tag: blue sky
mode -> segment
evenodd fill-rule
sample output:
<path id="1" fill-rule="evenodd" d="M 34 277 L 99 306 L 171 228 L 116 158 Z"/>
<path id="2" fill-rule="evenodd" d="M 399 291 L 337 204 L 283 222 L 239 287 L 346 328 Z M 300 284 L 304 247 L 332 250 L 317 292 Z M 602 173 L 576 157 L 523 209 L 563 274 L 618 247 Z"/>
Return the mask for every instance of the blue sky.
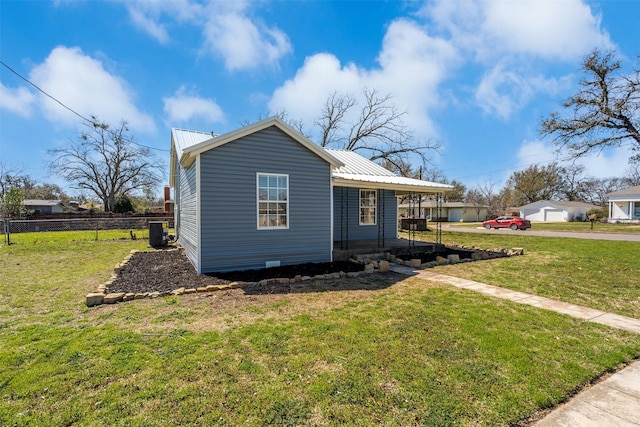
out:
<path id="1" fill-rule="evenodd" d="M 0 1 L 0 60 L 68 106 L 86 116 L 93 115 L 112 124 L 127 119 L 137 142 L 159 149 L 155 153 L 168 162 L 171 127 L 225 133 L 281 109 L 310 129 L 328 95 L 334 91 L 359 95 L 366 86 L 392 95 L 396 106 L 409 111 L 404 120 L 416 136 L 440 144 L 441 150 L 430 157 L 448 179 L 457 179 L 471 188 L 491 181 L 500 186 L 512 172 L 533 163 L 554 160 L 554 147 L 538 137 L 539 119 L 560 108 L 561 102 L 577 90 L 582 58 L 594 48 L 615 49 L 627 67 L 637 66 L 640 52 L 640 0 L 581 1 L 575 0 L 510 1 L 500 0 L 356 1 L 96 1 Z M 21 170 L 42 182 L 64 183 L 47 175 L 47 149 L 63 146 L 78 135 L 81 120 L 39 93 L 5 68 L 0 66 L 0 162 Z M 588 174 L 597 177 L 622 176 L 630 151 L 622 147 L 582 160 Z"/>

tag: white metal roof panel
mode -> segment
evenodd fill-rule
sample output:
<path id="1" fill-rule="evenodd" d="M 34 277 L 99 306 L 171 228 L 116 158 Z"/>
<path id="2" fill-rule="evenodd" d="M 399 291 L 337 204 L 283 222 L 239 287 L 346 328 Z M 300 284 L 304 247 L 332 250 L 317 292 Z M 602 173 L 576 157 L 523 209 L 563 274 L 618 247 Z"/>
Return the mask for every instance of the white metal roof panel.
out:
<path id="1" fill-rule="evenodd" d="M 214 138 L 218 135 L 212 133 L 172 128 L 172 137 L 175 147 L 178 160 L 183 157 L 184 151 L 188 148 Z"/>
<path id="2" fill-rule="evenodd" d="M 390 176 L 392 177 L 397 176 L 392 172 L 370 160 L 367 159 L 353 151 L 332 149 L 325 148 L 325 150 L 344 164 L 345 165 L 336 169 L 334 173 L 345 174 L 369 175 L 374 176 Z"/>
<path id="3" fill-rule="evenodd" d="M 344 166 L 334 169 L 333 173 L 334 183 L 338 185 L 391 189 L 400 192 L 436 192 L 449 191 L 453 186 L 444 184 L 398 176 L 392 172 L 370 160 L 352 151 L 329 149 L 324 149 L 344 164 Z"/>

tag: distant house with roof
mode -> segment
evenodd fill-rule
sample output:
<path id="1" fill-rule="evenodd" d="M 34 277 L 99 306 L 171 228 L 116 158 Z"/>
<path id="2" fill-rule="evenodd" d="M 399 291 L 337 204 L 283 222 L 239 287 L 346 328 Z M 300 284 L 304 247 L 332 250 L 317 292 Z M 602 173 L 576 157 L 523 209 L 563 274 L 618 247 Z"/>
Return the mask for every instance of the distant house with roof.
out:
<path id="1" fill-rule="evenodd" d="M 592 209 L 597 209 L 598 206 L 584 202 L 574 201 L 557 201 L 541 200 L 520 207 L 520 216 L 525 219 L 535 222 L 560 222 L 583 221 L 588 219 L 587 212 Z"/>
<path id="2" fill-rule="evenodd" d="M 171 140 L 170 185 L 174 190 L 174 209 L 176 237 L 198 273 L 264 268 L 272 266 L 332 261 L 334 247 L 344 248 L 356 242 L 369 241 L 376 247 L 397 239 L 397 196 L 414 193 L 441 193 L 450 190 L 450 185 L 400 177 L 354 152 L 321 148 L 277 118 L 270 118 L 222 135 L 178 129 L 172 129 Z"/>
<path id="3" fill-rule="evenodd" d="M 399 216 L 402 218 L 424 218 L 430 221 L 469 222 L 485 221 L 488 217 L 488 206 L 464 202 L 442 202 L 439 207 L 435 200 L 428 199 L 420 202 L 408 203 L 403 203 L 398 206 Z"/>
<path id="4" fill-rule="evenodd" d="M 640 222 L 640 186 L 636 186 L 613 192 L 607 194 L 609 207 L 609 221 L 614 222 Z"/>
<path id="5" fill-rule="evenodd" d="M 50 214 L 70 212 L 77 210 L 69 204 L 68 204 L 61 200 L 54 200 L 32 199 L 27 199 L 23 201 L 25 209 L 32 212 L 36 214 Z"/>

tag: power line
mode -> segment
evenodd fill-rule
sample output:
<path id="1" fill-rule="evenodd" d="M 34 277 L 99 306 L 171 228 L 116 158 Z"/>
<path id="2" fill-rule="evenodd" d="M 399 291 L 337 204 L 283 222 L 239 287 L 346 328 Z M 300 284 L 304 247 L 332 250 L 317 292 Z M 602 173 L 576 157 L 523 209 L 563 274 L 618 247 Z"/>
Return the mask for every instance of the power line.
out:
<path id="1" fill-rule="evenodd" d="M 0 60 L 0 64 L 6 68 L 19 78 L 35 88 L 35 89 L 61 106 L 72 113 L 77 116 L 84 121 L 94 126 L 97 124 L 95 120 L 90 119 L 84 116 L 62 102 L 39 87 L 28 79 L 16 71 L 7 64 L 4 61 Z M 161 149 L 141 144 L 131 139 L 120 137 L 124 140 L 135 145 L 145 148 L 158 151 L 169 152 L 170 150 L 165 149 Z M 117 136 L 115 132 L 108 129 L 105 130 L 110 133 L 114 136 Z"/>

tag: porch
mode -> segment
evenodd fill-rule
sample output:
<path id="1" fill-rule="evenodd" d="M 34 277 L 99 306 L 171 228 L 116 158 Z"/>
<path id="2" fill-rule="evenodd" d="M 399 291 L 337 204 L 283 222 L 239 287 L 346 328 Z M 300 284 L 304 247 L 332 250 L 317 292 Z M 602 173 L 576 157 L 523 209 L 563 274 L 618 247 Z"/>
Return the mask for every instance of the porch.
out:
<path id="1" fill-rule="evenodd" d="M 400 255 L 413 254 L 438 251 L 444 246 L 434 242 L 427 242 L 398 238 L 390 238 L 382 240 L 375 239 L 367 240 L 355 240 L 346 242 L 334 241 L 333 256 L 334 261 L 344 261 L 361 254 L 381 254 L 389 252 L 395 255 Z"/>

